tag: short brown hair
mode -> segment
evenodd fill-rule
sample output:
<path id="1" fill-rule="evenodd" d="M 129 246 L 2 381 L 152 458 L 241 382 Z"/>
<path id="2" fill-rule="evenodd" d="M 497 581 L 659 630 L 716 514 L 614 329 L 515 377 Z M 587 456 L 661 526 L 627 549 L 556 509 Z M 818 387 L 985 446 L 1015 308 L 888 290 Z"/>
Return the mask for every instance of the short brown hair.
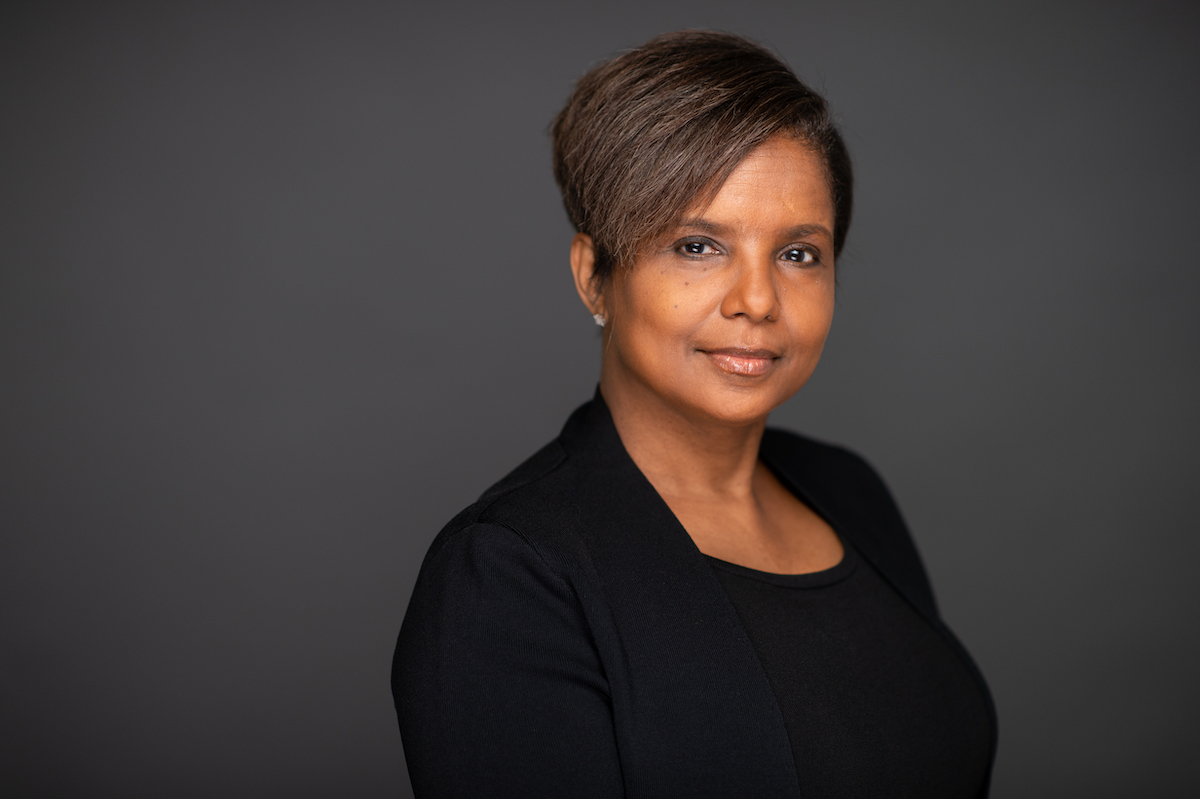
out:
<path id="1" fill-rule="evenodd" d="M 594 68 L 580 78 L 566 104 L 553 122 L 554 170 L 568 216 L 577 230 L 592 236 L 596 254 L 596 279 L 602 287 L 616 264 L 629 265 L 645 244 L 665 232 L 698 200 L 714 195 L 735 167 L 755 148 L 776 134 L 792 135 L 814 149 L 825 164 L 835 208 L 834 257 L 842 251 L 850 221 L 852 206 L 852 174 L 849 156 L 823 97 L 804 85 L 780 59 L 759 45 L 734 34 L 688 30 L 663 35 Z"/>

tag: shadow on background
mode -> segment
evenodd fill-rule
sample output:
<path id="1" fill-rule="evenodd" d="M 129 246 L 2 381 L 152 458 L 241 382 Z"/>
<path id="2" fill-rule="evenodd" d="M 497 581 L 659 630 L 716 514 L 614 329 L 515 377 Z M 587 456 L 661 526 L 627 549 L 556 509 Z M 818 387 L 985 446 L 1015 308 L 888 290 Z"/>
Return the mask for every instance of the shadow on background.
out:
<path id="1" fill-rule="evenodd" d="M 695 26 L 734 30 L 770 44 L 833 102 L 857 164 L 859 206 L 841 271 L 837 317 L 822 367 L 775 421 L 863 451 L 890 481 L 922 547 L 947 617 L 989 676 L 1002 719 L 995 797 L 1183 796 L 1197 747 L 1200 604 L 1197 527 L 1200 273 L 1194 242 L 1200 180 L 1200 11 L 1175 3 L 1086 6 L 744 2 L 439 4 L 416 13 L 406 3 L 248 4 L 6 4 L 0 23 L 0 711 L 0 787 L 7 796 L 394 796 L 409 791 L 387 682 L 392 646 L 424 550 L 445 520 L 553 435 L 598 377 L 597 333 L 572 289 L 565 256 L 570 233 L 550 175 L 547 125 L 578 75 L 596 61 L 666 30 Z"/>

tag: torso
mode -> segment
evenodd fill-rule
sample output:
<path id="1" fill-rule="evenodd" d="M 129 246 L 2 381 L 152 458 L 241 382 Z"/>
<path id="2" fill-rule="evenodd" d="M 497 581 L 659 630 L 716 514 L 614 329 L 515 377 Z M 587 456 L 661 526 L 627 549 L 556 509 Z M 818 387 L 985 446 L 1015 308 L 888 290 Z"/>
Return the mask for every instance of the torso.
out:
<path id="1" fill-rule="evenodd" d="M 964 663 L 942 637 L 848 544 L 843 561 L 829 571 L 794 575 L 769 574 L 710 559 L 711 565 L 738 613 L 776 695 L 788 732 L 802 794 L 811 799 L 889 796 L 930 798 L 978 796 L 986 782 L 992 749 L 986 699 Z"/>

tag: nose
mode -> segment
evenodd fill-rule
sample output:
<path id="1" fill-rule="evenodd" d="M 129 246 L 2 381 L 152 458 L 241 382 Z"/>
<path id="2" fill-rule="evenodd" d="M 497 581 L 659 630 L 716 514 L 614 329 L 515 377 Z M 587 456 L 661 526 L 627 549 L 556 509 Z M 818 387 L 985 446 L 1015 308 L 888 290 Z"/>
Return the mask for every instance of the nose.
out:
<path id="1" fill-rule="evenodd" d="M 779 318 L 779 293 L 773 261 L 770 257 L 751 259 L 745 259 L 738 266 L 734 274 L 733 282 L 723 300 L 721 307 L 722 314 L 728 318 L 743 316 L 755 323 Z"/>

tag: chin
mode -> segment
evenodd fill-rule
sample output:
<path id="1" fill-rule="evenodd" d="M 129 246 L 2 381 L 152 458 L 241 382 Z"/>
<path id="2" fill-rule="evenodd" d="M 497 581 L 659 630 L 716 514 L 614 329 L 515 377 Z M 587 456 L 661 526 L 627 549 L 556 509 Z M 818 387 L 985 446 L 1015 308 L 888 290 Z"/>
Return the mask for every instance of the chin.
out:
<path id="1" fill-rule="evenodd" d="M 738 427 L 764 422 L 767 416 L 795 393 L 794 391 L 785 393 L 770 390 L 765 386 L 740 388 L 730 389 L 725 387 L 718 391 L 705 392 L 700 401 L 694 404 L 694 409 L 711 420 L 733 427 Z"/>

